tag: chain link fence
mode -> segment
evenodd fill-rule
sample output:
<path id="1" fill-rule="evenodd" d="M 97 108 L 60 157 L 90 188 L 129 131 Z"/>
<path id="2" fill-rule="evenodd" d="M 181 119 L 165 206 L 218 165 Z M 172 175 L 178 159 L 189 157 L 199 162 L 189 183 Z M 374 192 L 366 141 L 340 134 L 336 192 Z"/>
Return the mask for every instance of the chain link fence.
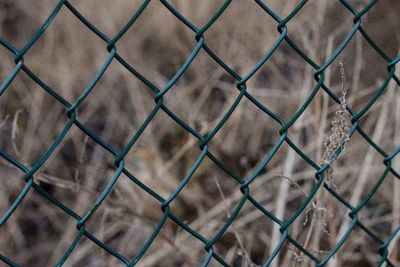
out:
<path id="1" fill-rule="evenodd" d="M 1 84 L 0 97 L 10 91 L 15 77 L 24 73 L 49 96 L 63 106 L 67 120 L 62 130 L 57 133 L 50 147 L 30 166 L 4 150 L 0 150 L 1 158 L 22 171 L 23 187 L 1 216 L 0 224 L 3 228 L 12 223 L 12 218 L 29 194 L 38 194 L 75 221 L 76 228 L 73 240 L 55 265 L 60 267 L 77 251 L 77 247 L 84 237 L 104 252 L 104 257 L 112 257 L 125 266 L 134 266 L 141 263 L 143 257 L 157 239 L 168 222 L 188 234 L 203 246 L 204 258 L 198 260 L 203 267 L 212 264 L 227 266 L 236 265 L 218 252 L 215 245 L 232 226 L 245 204 L 249 204 L 265 218 L 274 224 L 279 233 L 279 238 L 261 265 L 268 266 L 275 265 L 281 255 L 287 253 L 289 244 L 314 266 L 327 266 L 348 240 L 355 229 L 359 229 L 378 245 L 374 253 L 380 257 L 376 266 L 396 266 L 389 256 L 389 247 L 394 245 L 400 226 L 383 239 L 359 218 L 359 214 L 379 190 L 386 179 L 399 179 L 400 175 L 392 163 L 400 151 L 400 147 L 386 152 L 363 128 L 360 122 L 367 113 L 375 112 L 374 106 L 387 89 L 390 83 L 400 85 L 400 80 L 396 72 L 396 66 L 400 60 L 400 56 L 392 58 L 387 55 L 363 27 L 362 20 L 379 1 L 369 2 L 361 8 L 356 8 L 350 1 L 340 0 L 334 5 L 342 5 L 353 18 L 353 27 L 320 65 L 290 37 L 291 22 L 307 4 L 307 0 L 300 1 L 285 17 L 279 16 L 266 1 L 255 0 L 257 7 L 267 16 L 274 20 L 278 36 L 269 49 L 249 71 L 242 75 L 222 59 L 207 43 L 206 34 L 228 10 L 233 1 L 225 0 L 204 25 L 197 26 L 169 1 L 161 0 L 163 8 L 170 13 L 191 32 L 197 43 L 184 62 L 163 87 L 158 86 L 128 62 L 118 51 L 118 43 L 145 13 L 151 0 L 145 0 L 121 29 L 113 36 L 108 36 L 86 17 L 69 1 L 63 0 L 57 3 L 51 13 L 36 32 L 22 48 L 18 49 L 7 40 L 0 38 L 0 45 L 14 56 L 15 67 Z M 70 12 L 79 20 L 82 27 L 86 27 L 102 41 L 108 54 L 102 65 L 81 94 L 72 101 L 67 101 L 56 89 L 45 82 L 24 63 L 24 57 L 39 40 L 57 17 L 61 10 Z M 75 127 L 88 138 L 112 156 L 115 165 L 113 173 L 97 198 L 82 216 L 52 194 L 50 189 L 34 178 Z M 122 149 L 117 149 L 79 120 L 78 108 L 90 98 L 98 83 L 113 61 L 118 63 L 151 92 L 154 102 L 144 102 L 151 110 Z M 125 157 L 133 149 L 153 120 L 160 113 L 164 113 L 189 135 L 196 139 L 200 154 L 179 179 L 178 185 L 166 198 L 151 188 L 137 175 L 126 167 Z M 132 258 L 111 247 L 88 230 L 87 225 L 110 194 L 123 175 L 150 197 L 157 201 L 162 214 L 157 224 Z M 168 107 L 164 99 L 187 72 L 193 61 L 200 56 L 208 57 L 222 68 L 225 76 L 236 81 L 237 95 L 212 129 L 205 132 L 196 129 Z M 232 181 L 237 184 L 236 191 L 242 195 L 217 232 L 207 237 L 191 226 L 174 211 L 173 204 L 206 159 L 211 161 Z M 213 152 L 209 144 L 227 123 L 238 107 L 245 100 L 273 121 L 280 128 L 274 132 L 279 138 L 249 175 L 243 176 L 228 166 Z M 292 51 L 302 58 L 304 64 L 312 68 L 315 85 L 299 108 L 288 119 L 284 119 L 252 94 L 249 89 L 253 76 L 263 68 L 268 68 L 269 59 L 284 44 L 288 45 Z M 271 210 L 253 196 L 251 186 L 268 166 L 285 143 L 312 168 L 315 182 L 290 216 L 284 220 L 277 210 Z M 355 110 L 345 101 L 345 97 L 334 92 L 326 80 L 327 70 L 353 40 L 358 33 L 386 63 L 387 74 L 361 108 Z M 324 161 L 317 162 L 290 137 L 290 132 L 303 114 L 308 110 L 316 95 L 323 93 L 336 103 L 336 108 L 342 106 L 344 114 L 349 114 L 347 131 L 341 137 L 349 140 L 340 140 L 331 149 Z M 345 145 L 352 142 L 352 137 L 356 132 L 380 155 L 383 172 L 374 179 L 374 185 L 359 203 L 355 205 L 343 197 L 329 177 L 333 162 L 338 159 Z M 346 208 L 350 222 L 339 238 L 324 255 L 319 255 L 300 242 L 290 232 L 293 225 L 315 202 L 320 191 L 326 191 L 337 201 L 336 205 Z M 18 262 L 1 252 L 0 259 L 8 266 L 19 266 Z M 0 179 L 10 179 L 4 171 Z M 47 131 L 51 131 L 52 125 L 47 125 Z M 205 185 L 217 188 L 218 184 Z M 287 58 L 287 65 L 292 63 Z"/>

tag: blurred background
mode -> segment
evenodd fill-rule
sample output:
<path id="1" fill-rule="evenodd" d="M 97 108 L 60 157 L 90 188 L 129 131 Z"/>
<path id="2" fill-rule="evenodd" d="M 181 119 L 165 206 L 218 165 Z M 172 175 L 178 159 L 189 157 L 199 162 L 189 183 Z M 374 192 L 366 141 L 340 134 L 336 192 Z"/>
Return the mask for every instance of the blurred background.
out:
<path id="1" fill-rule="evenodd" d="M 66 100 L 73 102 L 85 89 L 108 56 L 105 42 L 88 29 L 64 6 L 43 35 L 24 56 L 25 65 Z M 0 99 L 0 149 L 31 168 L 51 145 L 66 123 L 65 108 L 21 71 Z M 115 172 L 114 158 L 74 125 L 58 148 L 35 175 L 35 181 L 66 205 L 82 216 L 93 204 Z M 159 1 L 152 1 L 137 21 L 116 44 L 118 53 L 152 83 L 162 88 L 179 69 L 196 45 L 195 35 Z M 79 120 L 116 149 L 122 151 L 154 106 L 153 93 L 114 59 L 104 75 L 77 111 Z M 27 196 L 0 231 L 0 253 L 23 266 L 53 266 L 65 252 L 77 234 L 74 220 L 31 189 Z M 161 110 L 126 156 L 126 168 L 145 184 L 165 198 L 173 192 L 200 154 L 197 140 Z M 122 174 L 113 190 L 86 225 L 86 229 L 103 242 L 129 259 L 133 259 L 161 219 L 160 203 Z M 204 135 L 217 124 L 238 95 L 234 79 L 202 50 L 187 71 L 166 95 L 163 103 L 189 125 Z M 206 44 L 242 77 L 250 71 L 278 38 L 277 23 L 253 1 L 233 1 L 223 14 L 204 35 Z M 223 225 L 241 197 L 238 183 L 223 172 L 210 159 L 205 159 L 183 190 L 170 206 L 176 215 L 205 237 L 211 239 Z M 210 143 L 210 149 L 219 160 L 243 178 L 247 178 L 279 139 L 280 126 L 244 97 L 230 118 Z M 283 41 L 270 59 L 247 83 L 249 93 L 285 120 L 290 119 L 309 95 L 315 85 L 312 68 Z M 285 143 L 251 186 L 251 196 L 281 219 L 288 219 L 302 203 L 315 182 L 315 170 Z M 310 0 L 288 24 L 288 36 L 311 58 L 321 66 L 343 40 L 353 26 L 352 15 L 339 1 Z M 347 47 L 325 72 L 325 82 L 338 97 L 342 89 L 339 61 L 343 62 L 347 80 L 347 102 L 356 112 L 362 109 L 387 76 L 387 63 L 366 41 L 360 33 L 356 34 Z M 263 264 L 280 239 L 279 226 L 247 202 L 233 224 L 215 245 L 216 253 L 233 266 L 257 266 Z M 322 188 L 317 198 L 290 228 L 290 234 L 317 257 L 324 258 L 349 227 L 348 209 Z M 384 171 L 383 158 L 356 132 L 333 166 L 332 186 L 355 207 L 368 194 Z M 0 36 L 19 50 L 27 43 L 58 3 L 53 0 L 0 0 Z M 169 220 L 137 266 L 198 266 L 206 256 L 202 244 Z M 315 162 L 322 162 L 325 150 L 324 142 L 338 105 L 320 90 L 306 111 L 288 132 L 291 139 Z M 387 89 L 360 122 L 366 133 L 389 154 L 400 145 L 400 88 L 391 80 Z M 400 182 L 390 172 L 378 191 L 359 214 L 359 219 L 384 241 L 400 223 Z M 389 57 L 396 58 L 400 49 L 400 1 L 381 0 L 362 19 L 363 28 Z M 140 6 L 141 1 L 71 0 L 71 4 L 109 38 L 115 36 Z M 356 228 L 328 266 L 374 266 L 381 256 L 376 252 L 380 244 Z M 120 266 L 118 261 L 84 236 L 64 266 Z M 4 214 L 23 188 L 22 172 L 0 158 L 0 214 Z M 223 1 L 171 1 L 171 4 L 199 28 L 211 18 Z M 311 261 L 291 244 L 287 243 L 278 255 L 274 266 L 313 266 Z M 15 66 L 13 54 L 0 46 L 0 84 L 4 81 Z M 300 1 L 290 0 L 264 0 L 281 17 L 287 16 Z M 390 260 L 400 266 L 399 239 L 390 248 Z M 369 1 L 348 1 L 361 10 Z M 400 160 L 393 159 L 395 169 L 400 170 Z M 213 260 L 210 266 L 220 266 Z"/>

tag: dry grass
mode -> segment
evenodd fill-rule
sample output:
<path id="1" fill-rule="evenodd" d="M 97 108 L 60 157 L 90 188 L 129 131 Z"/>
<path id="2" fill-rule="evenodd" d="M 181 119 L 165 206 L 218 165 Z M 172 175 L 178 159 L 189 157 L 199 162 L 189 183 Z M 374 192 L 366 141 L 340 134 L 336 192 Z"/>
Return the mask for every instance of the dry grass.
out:
<path id="1" fill-rule="evenodd" d="M 106 45 L 64 7 L 46 32 L 24 57 L 26 65 L 67 100 L 72 101 L 81 94 L 107 56 Z M 32 166 L 51 144 L 66 121 L 64 108 L 24 74 L 20 73 L 0 99 L 0 149 L 12 155 L 27 166 Z M 74 126 L 61 145 L 35 176 L 36 181 L 48 191 L 81 215 L 91 206 L 115 171 L 112 157 Z M 150 3 L 143 15 L 117 44 L 118 52 L 152 82 L 161 87 L 174 75 L 196 44 L 193 34 L 158 1 Z M 51 266 L 62 256 L 77 233 L 74 221 L 32 191 L 0 230 L 0 253 L 25 266 Z M 78 108 L 79 120 L 117 149 L 123 149 L 154 105 L 153 97 L 144 85 L 116 62 L 112 62 L 110 67 L 84 103 Z M 164 197 L 171 194 L 199 154 L 196 140 L 163 113 L 158 113 L 126 158 L 127 167 L 144 183 Z M 133 258 L 152 231 L 162 215 L 159 204 L 125 177 L 121 177 L 110 195 L 88 223 L 87 230 L 127 258 Z M 234 81 L 202 51 L 186 73 L 165 97 L 165 104 L 196 130 L 206 133 L 215 126 L 238 94 Z M 242 76 L 249 72 L 277 38 L 276 23 L 252 1 L 233 1 L 229 8 L 205 35 L 206 43 Z M 199 233 L 210 239 L 217 232 L 242 196 L 237 185 L 210 161 L 206 159 L 171 206 L 173 211 Z M 210 143 L 210 149 L 225 164 L 243 177 L 248 176 L 279 138 L 279 126 L 244 98 L 226 124 Z M 286 120 L 292 116 L 308 96 L 315 84 L 311 68 L 284 43 L 248 83 L 249 93 Z M 281 219 L 288 219 L 306 197 L 315 181 L 313 169 L 287 145 L 283 145 L 269 165 L 251 186 L 252 196 Z M 352 27 L 352 16 L 336 1 L 321 0 L 309 2 L 288 26 L 290 36 L 316 62 L 323 63 L 332 53 Z M 232 226 L 216 244 L 216 251 L 233 266 L 258 266 L 266 260 L 280 238 L 279 227 L 247 202 Z M 325 72 L 325 81 L 338 97 L 342 93 L 342 83 L 338 61 L 344 61 L 347 80 L 346 103 L 358 112 L 378 88 L 386 74 L 386 64 L 358 33 L 341 55 Z M 322 258 L 341 237 L 349 225 L 348 210 L 322 188 L 311 212 L 306 212 L 290 227 L 290 234 L 317 256 Z M 356 133 L 346 145 L 346 149 L 335 162 L 333 182 L 338 192 L 354 205 L 360 202 L 372 188 L 384 169 L 381 156 Z M 324 93 L 319 92 L 310 106 L 289 131 L 290 138 L 315 162 L 321 162 L 331 155 L 324 142 L 337 112 L 346 112 Z M 138 266 L 197 266 L 206 255 L 200 243 L 169 221 Z M 55 7 L 55 1 L 0 0 L 0 36 L 20 49 Z M 390 152 L 400 145 L 400 88 L 392 81 L 384 94 L 361 121 L 361 126 L 381 147 Z M 400 224 L 400 182 L 390 173 L 382 186 L 358 216 L 384 239 Z M 385 0 L 378 3 L 363 19 L 363 25 L 387 54 L 392 57 L 399 54 L 400 36 L 398 31 L 400 2 L 393 0 Z M 116 34 L 139 6 L 140 2 L 95 0 L 71 1 L 74 6 L 108 36 Z M 360 230 L 355 230 L 330 264 L 334 266 L 374 266 L 379 257 L 376 251 L 377 245 Z M 87 239 L 83 238 L 65 266 L 118 266 L 119 263 Z M 0 214 L 4 213 L 19 193 L 23 185 L 20 172 L 0 159 Z M 170 1 L 196 25 L 201 26 L 210 18 L 222 1 L 192 1 Z M 309 260 L 291 245 L 285 245 L 274 264 L 278 266 L 310 266 Z M 0 48 L 0 81 L 4 81 L 14 66 L 13 57 L 4 48 Z M 284 0 L 265 1 L 281 16 L 289 14 L 298 1 Z M 399 240 L 391 248 L 390 259 L 400 265 Z M 311 220 L 315 215 L 324 227 L 315 227 Z M 398 156 L 393 162 L 394 168 L 400 169 L 400 160 Z M 363 6 L 366 1 L 353 1 L 356 5 Z"/>

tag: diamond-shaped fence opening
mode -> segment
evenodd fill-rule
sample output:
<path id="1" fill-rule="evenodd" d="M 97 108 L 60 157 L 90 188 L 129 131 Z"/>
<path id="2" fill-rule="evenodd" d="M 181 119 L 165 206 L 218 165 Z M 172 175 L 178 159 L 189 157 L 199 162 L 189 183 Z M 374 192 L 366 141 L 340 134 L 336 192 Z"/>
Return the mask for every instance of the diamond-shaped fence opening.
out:
<path id="1" fill-rule="evenodd" d="M 0 1 L 0 195 L 0 260 L 7 266 L 290 266 L 400 266 L 400 190 L 400 78 L 396 67 L 399 61 L 399 3 L 393 0 L 349 1 L 230 1 L 142 1 L 128 7 L 120 1 L 81 2 L 62 0 L 39 4 L 17 1 Z"/>

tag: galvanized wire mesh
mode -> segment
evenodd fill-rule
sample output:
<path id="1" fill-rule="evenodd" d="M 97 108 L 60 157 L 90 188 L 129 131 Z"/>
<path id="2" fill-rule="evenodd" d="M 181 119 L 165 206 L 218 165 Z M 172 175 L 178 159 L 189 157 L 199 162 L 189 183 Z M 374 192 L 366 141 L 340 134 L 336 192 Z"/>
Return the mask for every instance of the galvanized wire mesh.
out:
<path id="1" fill-rule="evenodd" d="M 232 224 L 245 203 L 250 203 L 267 217 L 280 227 L 281 239 L 262 266 L 269 266 L 286 243 L 290 243 L 312 260 L 316 266 L 325 266 L 346 241 L 356 227 L 362 230 L 380 245 L 378 252 L 380 256 L 379 267 L 385 263 L 390 266 L 395 266 L 388 258 L 388 247 L 399 232 L 400 226 L 384 241 L 359 219 L 358 214 L 377 191 L 390 172 L 395 178 L 400 178 L 399 171 L 392 168 L 392 160 L 400 153 L 400 147 L 392 151 L 386 152 L 370 138 L 360 125 L 359 121 L 366 114 L 385 91 L 391 79 L 400 85 L 400 79 L 395 73 L 396 64 L 400 61 L 400 56 L 393 58 L 388 57 L 369 35 L 362 25 L 361 20 L 378 1 L 373 0 L 361 10 L 357 10 L 348 0 L 338 0 L 353 16 L 354 25 L 340 44 L 322 65 L 317 64 L 288 36 L 289 28 L 288 24 L 305 5 L 307 0 L 301 1 L 287 17 L 281 18 L 267 4 L 260 0 L 255 1 L 265 14 L 275 20 L 279 36 L 269 50 L 249 72 L 242 77 L 223 61 L 207 44 L 204 35 L 225 11 L 232 1 L 225 0 L 208 22 L 200 28 L 196 26 L 184 16 L 166 0 L 160 0 L 165 8 L 170 12 L 184 25 L 192 31 L 197 44 L 185 62 L 163 88 L 159 88 L 140 73 L 116 52 L 118 42 L 142 14 L 151 0 L 145 0 L 121 30 L 114 37 L 108 37 L 89 21 L 69 1 L 61 0 L 40 28 L 20 50 L 0 37 L 0 44 L 14 55 L 16 66 L 0 87 L 0 97 L 7 89 L 19 72 L 24 72 L 47 93 L 65 107 L 67 122 L 50 147 L 33 166 L 29 168 L 4 151 L 0 150 L 1 157 L 25 173 L 22 178 L 26 184 L 14 202 L 1 217 L 0 226 L 4 226 L 30 191 L 41 195 L 76 221 L 76 237 L 56 266 L 63 265 L 81 240 L 85 236 L 107 253 L 110 257 L 114 257 L 127 266 L 134 266 L 139 262 L 168 220 L 174 223 L 202 243 L 207 254 L 201 265 L 207 266 L 213 258 L 223 266 L 230 266 L 215 250 L 214 246 Z M 341 53 L 353 38 L 358 31 L 369 44 L 387 63 L 387 76 L 363 108 L 356 112 L 349 106 L 345 106 L 351 115 L 351 127 L 347 136 L 351 137 L 357 131 L 381 156 L 385 169 L 373 188 L 359 204 L 354 206 L 344 199 L 326 180 L 326 172 L 330 167 L 332 160 L 321 164 L 316 163 L 289 138 L 288 131 L 305 111 L 318 92 L 322 91 L 340 106 L 342 99 L 333 93 L 324 81 L 325 71 Z M 103 41 L 108 53 L 108 57 L 81 95 L 72 103 L 68 102 L 52 88 L 44 82 L 24 64 L 24 56 L 40 38 L 62 9 L 67 9 Z M 115 169 L 114 174 L 101 194 L 84 216 L 80 216 L 73 210 L 65 205 L 34 181 L 34 175 L 56 150 L 73 125 L 77 126 L 81 131 L 114 157 Z M 154 97 L 153 109 L 125 147 L 120 151 L 110 145 L 79 121 L 77 109 L 88 97 L 112 61 L 117 61 L 150 90 Z M 201 153 L 173 193 L 165 199 L 147 186 L 138 178 L 125 168 L 124 158 L 132 148 L 158 112 L 164 112 L 197 140 Z M 133 259 L 128 258 L 111 248 L 91 234 L 86 228 L 87 223 L 111 191 L 122 173 L 150 196 L 158 201 L 163 214 L 157 226 Z M 238 95 L 217 125 L 206 135 L 201 134 L 187 124 L 164 104 L 163 97 L 171 91 L 198 54 L 202 50 L 236 80 Z M 208 239 L 190 227 L 176 215 L 170 205 L 189 181 L 205 158 L 212 160 L 217 166 L 237 183 L 242 196 L 235 209 L 214 237 Z M 225 124 L 243 98 L 246 98 L 268 117 L 273 119 L 281 127 L 277 134 L 280 138 L 249 177 L 241 177 L 224 165 L 209 149 L 209 143 Z M 310 95 L 294 115 L 287 122 L 263 104 L 248 92 L 246 84 L 261 67 L 268 64 L 267 61 L 283 42 L 287 43 L 303 60 L 315 70 L 313 77 L 317 82 Z M 315 170 L 315 184 L 305 200 L 289 219 L 282 220 L 254 199 L 250 191 L 250 185 L 268 165 L 278 150 L 285 142 Z M 300 216 L 323 187 L 346 208 L 351 222 L 346 232 L 324 258 L 319 258 L 305 248 L 289 234 L 290 227 Z M 0 255 L 2 261 L 11 266 L 19 266 L 5 255 Z M 335 151 L 333 158 L 338 157 L 344 147 L 340 146 Z"/>

